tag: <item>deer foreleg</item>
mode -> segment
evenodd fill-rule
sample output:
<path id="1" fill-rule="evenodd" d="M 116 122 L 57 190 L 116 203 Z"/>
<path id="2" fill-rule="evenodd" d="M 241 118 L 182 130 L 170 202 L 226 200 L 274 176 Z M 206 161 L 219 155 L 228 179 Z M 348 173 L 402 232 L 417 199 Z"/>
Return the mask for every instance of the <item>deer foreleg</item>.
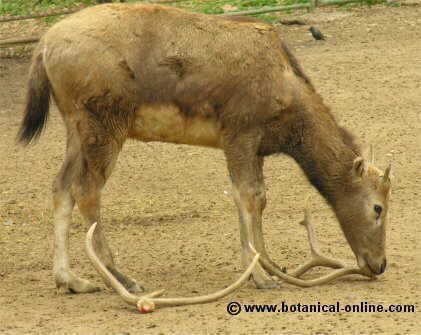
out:
<path id="1" fill-rule="evenodd" d="M 243 266 L 245 266 L 251 262 L 255 254 L 253 251 L 251 246 L 256 246 L 257 251 L 257 244 L 261 248 L 262 246 L 261 241 L 256 239 L 253 231 L 257 221 L 261 220 L 261 211 L 259 211 L 260 200 L 259 195 L 255 188 L 237 186 L 234 183 L 233 188 L 233 194 L 239 212 L 240 222 L 240 232 L 242 259 Z M 252 276 L 257 288 L 275 288 L 279 286 L 277 282 L 272 279 L 262 267 L 260 264 L 257 264 L 252 272 Z"/>
<path id="2" fill-rule="evenodd" d="M 239 213 L 240 225 L 241 252 L 243 266 L 250 264 L 255 254 L 252 249 L 251 244 L 263 257 L 267 258 L 263 238 L 261 233 L 262 215 L 266 202 L 263 178 L 263 161 L 261 157 L 257 156 L 255 146 L 254 148 L 255 137 L 251 135 L 248 139 L 246 134 L 241 137 L 233 140 L 226 144 L 225 152 L 228 166 L 233 186 L 233 195 Z M 265 271 L 260 263 L 253 268 L 252 276 L 257 288 L 274 288 L 278 287 L 278 283 Z"/>

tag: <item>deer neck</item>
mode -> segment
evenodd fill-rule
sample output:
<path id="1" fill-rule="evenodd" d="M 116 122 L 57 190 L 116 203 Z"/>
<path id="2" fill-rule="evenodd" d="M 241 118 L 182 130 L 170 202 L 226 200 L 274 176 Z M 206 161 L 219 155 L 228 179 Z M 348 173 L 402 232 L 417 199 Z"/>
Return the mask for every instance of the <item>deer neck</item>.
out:
<path id="1" fill-rule="evenodd" d="M 304 108 L 304 111 L 299 113 L 299 120 L 297 127 L 292 129 L 294 139 L 287 148 L 286 153 L 292 157 L 300 166 L 308 179 L 311 183 L 334 208 L 340 196 L 347 192 L 347 188 L 352 184 L 351 176 L 351 172 L 353 161 L 359 155 L 360 150 L 354 142 L 352 136 L 344 129 L 339 126 L 336 122 L 326 106 L 322 102 L 319 104 L 313 104 L 309 107 Z"/>

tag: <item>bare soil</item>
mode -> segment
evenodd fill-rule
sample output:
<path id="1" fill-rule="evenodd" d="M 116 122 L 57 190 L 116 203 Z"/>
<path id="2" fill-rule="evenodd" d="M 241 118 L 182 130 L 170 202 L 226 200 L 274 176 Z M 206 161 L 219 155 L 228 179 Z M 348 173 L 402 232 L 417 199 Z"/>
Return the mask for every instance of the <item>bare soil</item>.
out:
<path id="1" fill-rule="evenodd" d="M 160 309 L 148 315 L 139 314 L 108 289 L 85 295 L 56 295 L 52 274 L 53 230 L 51 206 L 51 183 L 62 161 L 65 143 L 64 129 L 55 107 L 52 111 L 47 130 L 37 145 L 24 148 L 15 145 L 15 137 L 22 115 L 29 60 L 0 59 L 0 334 L 343 334 L 421 334 L 418 313 L 242 313 L 233 317 L 226 312 L 226 305 L 231 301 L 253 304 L 317 304 L 357 304 L 364 302 L 375 304 L 419 304 L 421 255 L 420 249 L 421 211 L 420 201 L 421 61 L 421 6 L 394 8 L 377 6 L 345 12 L 337 20 L 321 20 L 317 25 L 328 38 L 325 42 L 315 42 L 304 27 L 285 27 L 285 38 L 341 123 L 354 131 L 365 143 L 374 145 L 378 167 L 385 168 L 391 161 L 395 174 L 391 218 L 388 233 L 388 265 L 386 273 L 374 282 L 353 275 L 319 287 L 303 289 L 284 284 L 280 289 L 258 290 L 249 282 L 232 295 L 217 302 L 204 305 Z M 105 189 L 103 199 L 103 216 L 108 236 L 120 267 L 152 289 L 168 288 L 168 296 L 195 295 L 223 288 L 240 275 L 240 248 L 237 213 L 232 200 L 223 154 L 218 151 L 195 147 L 127 142 L 115 170 Z M 309 254 L 305 231 L 298 225 L 305 196 L 310 193 L 316 228 L 325 252 L 355 262 L 330 209 L 309 185 L 296 165 L 285 156 L 269 157 L 265 167 L 268 189 L 268 206 L 264 214 L 265 234 L 271 255 L 280 264 L 292 268 L 306 260 Z M 76 211 L 71 235 L 72 263 L 76 273 L 103 286 L 84 253 L 85 225 Z"/>

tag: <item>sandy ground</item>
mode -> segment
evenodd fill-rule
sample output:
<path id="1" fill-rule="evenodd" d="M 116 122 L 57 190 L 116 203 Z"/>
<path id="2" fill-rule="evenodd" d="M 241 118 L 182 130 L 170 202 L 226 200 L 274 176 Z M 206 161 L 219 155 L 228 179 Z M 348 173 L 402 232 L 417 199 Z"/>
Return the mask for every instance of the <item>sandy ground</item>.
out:
<path id="1" fill-rule="evenodd" d="M 275 290 L 256 290 L 250 281 L 231 296 L 206 305 L 167 308 L 142 316 L 108 289 L 85 295 L 56 295 L 52 274 L 52 243 L 51 182 L 61 163 L 64 147 L 64 130 L 56 109 L 52 111 L 47 131 L 37 145 L 26 148 L 15 146 L 14 139 L 22 114 L 28 61 L 0 59 L 0 334 L 297 334 L 421 334 L 417 313 L 243 313 L 233 317 L 226 312 L 227 303 L 234 301 L 259 304 L 306 304 L 325 303 L 357 304 L 364 302 L 375 304 L 419 304 L 420 280 L 420 179 L 421 47 L 421 7 L 390 8 L 374 7 L 349 12 L 337 10 L 341 17 L 332 21 L 319 19 L 318 27 L 328 36 L 327 42 L 314 42 L 304 27 L 285 27 L 285 36 L 308 73 L 341 122 L 356 133 L 366 143 L 371 143 L 375 146 L 377 164 L 383 168 L 392 162 L 395 176 L 390 225 L 388 229 L 388 269 L 376 282 L 356 277 L 345 278 L 323 286 L 305 289 L 285 285 Z M 232 200 L 223 154 L 217 151 L 194 147 L 128 142 L 124 148 L 115 171 L 104 191 L 103 216 L 108 236 L 120 267 L 152 289 L 167 288 L 169 296 L 197 294 L 221 289 L 240 275 L 240 248 L 237 214 Z M 268 188 L 268 206 L 264 214 L 266 238 L 271 255 L 279 263 L 291 269 L 310 257 L 305 232 L 297 225 L 306 193 L 311 194 L 315 225 L 324 251 L 354 263 L 353 257 L 330 210 L 305 180 L 296 165 L 289 159 L 280 156 L 267 159 L 265 170 Z M 103 286 L 84 254 L 83 243 L 86 228 L 76 211 L 71 238 L 73 268 L 79 274 Z"/>

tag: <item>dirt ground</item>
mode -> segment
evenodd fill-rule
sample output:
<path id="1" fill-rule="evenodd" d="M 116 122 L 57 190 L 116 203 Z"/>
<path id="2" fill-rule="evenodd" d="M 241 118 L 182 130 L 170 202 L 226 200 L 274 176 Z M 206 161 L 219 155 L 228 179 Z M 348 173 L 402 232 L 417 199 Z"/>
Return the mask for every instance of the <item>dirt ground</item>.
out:
<path id="1" fill-rule="evenodd" d="M 226 312 L 227 303 L 234 301 L 247 304 L 314 304 L 319 301 L 324 304 L 357 304 L 364 302 L 375 304 L 419 304 L 421 255 L 420 250 L 420 188 L 421 42 L 421 7 L 390 8 L 378 7 L 351 10 L 317 10 L 317 25 L 327 37 L 327 42 L 314 42 L 305 27 L 284 27 L 285 37 L 339 120 L 366 142 L 374 145 L 378 167 L 385 168 L 391 161 L 395 174 L 390 225 L 388 229 L 388 269 L 376 282 L 354 277 L 344 278 L 323 286 L 304 289 L 284 284 L 275 290 L 256 290 L 250 281 L 232 295 L 211 304 L 161 309 L 146 315 L 139 314 L 108 289 L 85 295 L 56 295 L 52 274 L 53 230 L 51 204 L 51 183 L 62 161 L 65 139 L 63 126 L 54 107 L 45 133 L 37 145 L 24 148 L 15 145 L 15 137 L 22 114 L 29 60 L 0 59 L 0 334 L 249 334 L 421 334 L 417 313 L 242 313 L 234 317 Z M 235 280 L 241 272 L 237 213 L 233 203 L 223 155 L 218 151 L 195 147 L 130 142 L 125 145 L 116 169 L 103 194 L 103 215 L 108 237 L 120 267 L 152 289 L 166 288 L 169 296 L 195 295 L 220 289 Z M 280 264 L 292 268 L 309 258 L 308 244 L 304 230 L 298 226 L 305 196 L 310 193 L 316 229 L 324 251 L 353 263 L 354 259 L 330 210 L 306 181 L 296 165 L 284 156 L 268 158 L 265 168 L 268 190 L 268 205 L 264 215 L 266 238 L 271 255 Z M 85 225 L 76 211 L 71 236 L 72 264 L 76 272 L 104 287 L 84 253 Z"/>

